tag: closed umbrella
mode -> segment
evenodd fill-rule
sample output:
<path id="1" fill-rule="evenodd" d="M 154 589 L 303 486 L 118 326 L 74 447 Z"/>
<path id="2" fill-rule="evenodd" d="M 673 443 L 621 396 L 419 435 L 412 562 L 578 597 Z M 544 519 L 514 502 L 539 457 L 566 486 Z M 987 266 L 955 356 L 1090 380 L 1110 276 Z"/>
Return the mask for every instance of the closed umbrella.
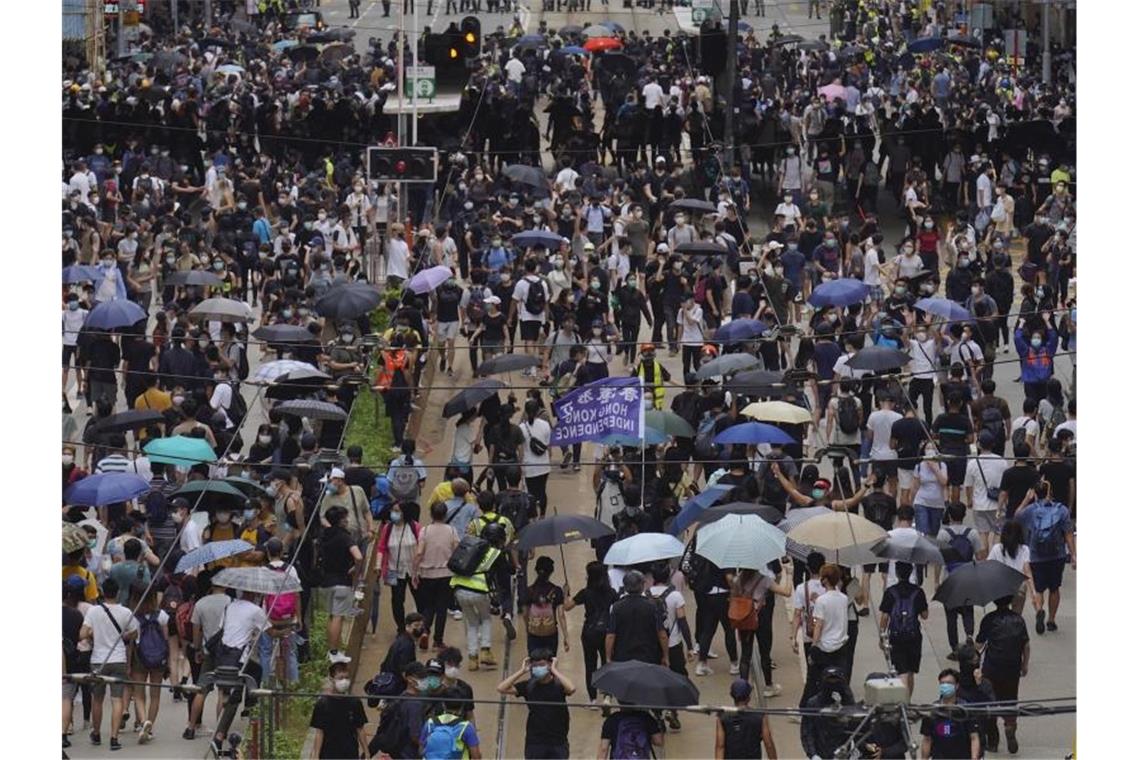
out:
<path id="1" fill-rule="evenodd" d="M 316 301 L 315 308 L 319 315 L 336 320 L 353 320 L 374 310 L 381 303 L 382 295 L 379 290 L 365 283 L 349 282 L 332 288 Z"/>
<path id="2" fill-rule="evenodd" d="M 424 294 L 433 291 L 454 275 L 449 267 L 438 265 L 418 272 L 409 279 L 405 285 L 406 289 L 418 294 Z"/>
<path id="3" fill-rule="evenodd" d="M 1015 595 L 1025 580 L 1024 574 L 996 560 L 984 560 L 962 565 L 951 571 L 935 592 L 933 599 L 941 603 L 948 609 L 967 606 L 983 606 L 1003 597 Z"/>
<path id="4" fill-rule="evenodd" d="M 747 445 L 770 444 L 786 445 L 795 443 L 794 439 L 783 430 L 772 425 L 755 422 L 749 422 L 731 426 L 714 437 L 713 442 L 717 444 L 728 445 L 743 444 Z"/>
<path id="5" fill-rule="evenodd" d="M 189 467 L 195 464 L 216 461 L 217 456 L 206 440 L 202 438 L 193 438 L 180 435 L 153 440 L 147 443 L 144 449 L 152 463 L 162 463 L 185 467 Z"/>
<path id="6" fill-rule="evenodd" d="M 175 573 L 184 573 L 194 568 L 201 567 L 209 563 L 254 550 L 254 546 L 248 542 L 240 539 L 232 539 L 207 543 L 187 553 L 180 558 L 175 568 Z"/>
<path id="7" fill-rule="evenodd" d="M 682 417 L 671 411 L 652 410 L 645 412 L 645 426 L 672 436 L 687 438 L 695 437 L 696 433 L 691 424 Z"/>
<path id="8" fill-rule="evenodd" d="M 121 299 L 117 299 L 101 303 L 93 308 L 85 320 L 84 327 L 89 330 L 112 330 L 132 326 L 147 318 L 146 312 L 137 304 L 132 301 Z"/>
<path id="9" fill-rule="evenodd" d="M 108 472 L 91 475 L 75 482 L 64 493 L 64 503 L 71 505 L 99 507 L 128 501 L 147 493 L 150 489 L 149 481 L 131 473 Z"/>
<path id="10" fill-rule="evenodd" d="M 957 303 L 945 298 L 925 298 L 915 301 L 915 308 L 950 321 L 968 321 L 974 319 L 969 311 Z"/>
<path id="11" fill-rule="evenodd" d="M 704 364 L 696 371 L 696 377 L 700 380 L 710 379 L 714 377 L 726 375 L 736 372 L 752 369 L 760 366 L 761 362 L 758 357 L 748 354 L 738 353 L 720 355 Z"/>
<path id="12" fill-rule="evenodd" d="M 562 245 L 563 237 L 554 232 L 543 230 L 531 230 L 518 233 L 511 237 L 511 242 L 516 248 L 539 247 L 543 247 L 549 250 L 556 250 Z"/>
<path id="13" fill-rule="evenodd" d="M 575 541 L 586 540 L 612 535 L 615 531 L 602 522 L 586 515 L 569 514 L 565 515 L 556 515 L 530 523 L 519 532 L 515 548 L 522 550 L 529 550 L 542 546 L 555 546 Z"/>
<path id="14" fill-rule="evenodd" d="M 700 697 L 698 688 L 686 677 L 662 665 L 646 663 L 638 660 L 629 660 L 620 662 L 611 662 L 598 669 L 594 674 L 592 683 L 595 688 L 624 702 L 660 708 L 675 708 L 698 704 Z"/>
<path id="15" fill-rule="evenodd" d="M 757 514 L 741 515 L 728 515 L 714 523 L 701 527 L 697 532 L 696 553 L 721 568 L 746 568 L 761 570 L 770 562 L 785 556 L 787 536 Z"/>
<path id="16" fill-rule="evenodd" d="M 611 546 L 603 561 L 606 565 L 623 567 L 661 560 L 679 557 L 684 553 L 685 546 L 673 536 L 666 533 L 639 533 L 616 542 Z"/>
<path id="17" fill-rule="evenodd" d="M 671 202 L 669 210 L 675 212 L 679 210 L 688 211 L 711 214 L 716 213 L 717 209 L 716 204 L 711 202 L 694 198 L 684 198 Z"/>
<path id="18" fill-rule="evenodd" d="M 281 414 L 286 415 L 305 418 L 312 420 L 337 421 L 344 421 L 348 419 L 348 413 L 341 407 L 334 403 L 311 400 L 290 400 L 275 407 Z"/>
<path id="19" fill-rule="evenodd" d="M 475 374 L 482 377 L 525 369 L 540 366 L 541 362 L 537 357 L 520 354 L 500 354 L 480 364 Z"/>
<path id="20" fill-rule="evenodd" d="M 816 307 L 835 306 L 849 306 L 863 302 L 869 294 L 870 290 L 869 286 L 858 280 L 846 278 L 825 282 L 815 288 L 809 298 L 809 303 Z"/>
<path id="21" fill-rule="evenodd" d="M 175 272 L 163 278 L 163 285 L 186 286 L 219 287 L 223 284 L 223 280 L 212 273 L 199 270 L 190 270 L 186 271 Z"/>
<path id="22" fill-rule="evenodd" d="M 699 519 L 700 515 L 722 498 L 731 490 L 732 486 L 727 485 L 715 484 L 685 502 L 672 524 L 670 531 L 674 536 L 678 535 Z"/>
<path id="23" fill-rule="evenodd" d="M 743 502 L 735 502 L 727 504 L 714 506 L 701 513 L 697 519 L 698 524 L 702 526 L 715 522 L 729 515 L 755 515 L 772 525 L 776 525 L 782 521 L 784 516 L 779 509 L 771 505 Z"/>
<path id="24" fill-rule="evenodd" d="M 476 381 L 448 400 L 443 409 L 443 417 L 447 418 L 461 414 L 476 407 L 488 398 L 496 394 L 499 389 L 505 388 L 506 384 L 499 380 L 491 378 L 485 378 Z"/>
<path id="25" fill-rule="evenodd" d="M 884 537 L 871 546 L 871 551 L 877 556 L 881 558 L 907 562 L 913 564 L 930 564 L 941 565 L 945 563 L 941 549 L 935 542 L 916 531 L 907 531 Z"/>
<path id="26" fill-rule="evenodd" d="M 740 412 L 745 416 L 760 421 L 774 422 L 790 424 L 802 424 L 811 422 L 812 418 L 810 412 L 802 407 L 783 401 L 766 401 L 751 403 Z"/>
<path id="27" fill-rule="evenodd" d="M 859 350 L 849 359 L 847 366 L 851 369 L 883 372 L 898 369 L 906 365 L 911 360 L 909 355 L 895 348 L 884 346 L 869 346 Z"/>
<path id="28" fill-rule="evenodd" d="M 212 585 L 257 594 L 278 594 L 298 592 L 303 588 L 295 573 L 287 573 L 276 571 L 268 567 L 225 568 L 211 579 Z"/>
<path id="29" fill-rule="evenodd" d="M 768 325 L 758 320 L 752 319 L 735 319 L 715 330 L 714 339 L 719 342 L 732 343 L 739 342 L 762 336 L 769 331 Z"/>
<path id="30" fill-rule="evenodd" d="M 251 382 L 258 383 L 272 383 L 282 376 L 295 371 L 305 372 L 309 370 L 317 371 L 315 367 L 309 363 L 296 360 L 276 360 L 261 364 L 251 378 Z M 326 374 L 325 378 L 331 379 Z"/>
<path id="31" fill-rule="evenodd" d="M 204 300 L 190 310 L 189 316 L 199 318 L 231 322 L 251 322 L 254 318 L 251 307 L 243 301 L 227 298 L 216 297 Z"/>
<path id="32" fill-rule="evenodd" d="M 125 432 L 147 427 L 149 425 L 162 423 L 166 420 L 162 413 L 151 409 L 130 410 L 110 415 L 102 419 L 93 426 L 92 432 L 103 433 Z"/>

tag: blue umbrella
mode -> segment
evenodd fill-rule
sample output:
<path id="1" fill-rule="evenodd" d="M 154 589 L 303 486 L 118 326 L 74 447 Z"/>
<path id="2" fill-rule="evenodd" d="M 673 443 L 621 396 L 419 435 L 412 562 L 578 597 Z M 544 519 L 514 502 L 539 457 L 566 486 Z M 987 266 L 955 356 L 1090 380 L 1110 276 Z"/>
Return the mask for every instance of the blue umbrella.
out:
<path id="1" fill-rule="evenodd" d="M 67 285 L 85 282 L 93 282 L 96 278 L 97 267 L 86 265 L 72 265 L 62 269 L 62 283 Z"/>
<path id="2" fill-rule="evenodd" d="M 922 298 L 915 302 L 915 307 L 929 313 L 951 321 L 969 321 L 974 318 L 969 311 L 957 303 L 945 298 Z"/>
<path id="3" fill-rule="evenodd" d="M 536 34 L 522 35 L 516 42 L 516 45 L 525 47 L 540 46 L 545 46 L 548 41 L 544 36 Z"/>
<path id="4" fill-rule="evenodd" d="M 129 473 L 109 472 L 88 476 L 76 482 L 69 487 L 64 495 L 64 500 L 66 504 L 85 506 L 101 506 L 129 501 L 149 491 L 151 487 L 146 479 Z"/>
<path id="5" fill-rule="evenodd" d="M 938 37 L 924 37 L 913 40 L 907 47 L 907 51 L 913 54 L 929 53 L 942 48 L 945 43 L 945 39 Z"/>
<path id="6" fill-rule="evenodd" d="M 598 23 L 601 25 L 609 29 L 616 34 L 619 33 L 624 32 L 624 27 L 620 24 L 614 21 L 607 20 Z"/>
<path id="7" fill-rule="evenodd" d="M 517 248 L 537 247 L 541 246 L 550 250 L 556 250 L 561 244 L 563 240 L 562 236 L 550 231 L 540 230 L 531 230 L 518 233 L 512 236 L 511 243 Z"/>
<path id="8" fill-rule="evenodd" d="M 753 27 L 748 23 L 744 21 L 738 21 L 738 32 L 745 33 L 753 31 Z"/>
<path id="9" fill-rule="evenodd" d="M 131 301 L 123 299 L 115 299 L 98 305 L 90 312 L 83 327 L 90 329 L 112 330 L 117 328 L 128 327 L 146 319 L 147 314 L 139 305 Z"/>
<path id="10" fill-rule="evenodd" d="M 732 486 L 715 484 L 690 499 L 685 503 L 675 519 L 670 532 L 674 535 L 678 535 L 697 520 L 701 513 L 721 499 L 731 490 Z"/>
<path id="11" fill-rule="evenodd" d="M 561 49 L 565 54 L 574 55 L 588 55 L 590 52 L 579 46 L 566 46 Z"/>
<path id="12" fill-rule="evenodd" d="M 300 44 L 298 40 L 292 39 L 287 39 L 283 40 L 280 40 L 271 45 L 276 52 L 281 52 L 290 48 L 295 47 Z"/>
<path id="13" fill-rule="evenodd" d="M 868 295 L 870 291 L 869 287 L 860 281 L 849 278 L 844 278 L 823 283 L 814 289 L 809 299 L 809 303 L 818 308 L 829 306 L 848 306 L 862 302 Z"/>
<path id="14" fill-rule="evenodd" d="M 209 563 L 249 551 L 256 548 L 246 540 L 234 539 L 207 543 L 186 554 L 180 559 L 175 568 L 175 573 L 182 573 L 193 568 L 203 566 Z"/>
<path id="15" fill-rule="evenodd" d="M 735 319 L 717 329 L 714 334 L 714 340 L 725 342 L 737 342 L 761 336 L 768 332 L 768 326 L 759 320 L 751 319 Z"/>
<path id="16" fill-rule="evenodd" d="M 242 74 L 246 71 L 242 66 L 230 63 L 218 67 L 216 71 L 220 73 L 231 74 L 229 73 Z"/>
<path id="17" fill-rule="evenodd" d="M 729 427 L 716 436 L 712 441 L 717 444 L 791 444 L 795 443 L 794 439 L 783 430 L 775 426 L 757 422 L 749 422 Z"/>
<path id="18" fill-rule="evenodd" d="M 618 446 L 634 448 L 639 448 L 645 445 L 659 445 L 667 442 L 667 436 L 662 432 L 654 428 L 646 426 L 644 430 L 644 435 L 640 438 L 620 433 L 610 433 L 597 441 L 598 444 L 605 446 Z"/>

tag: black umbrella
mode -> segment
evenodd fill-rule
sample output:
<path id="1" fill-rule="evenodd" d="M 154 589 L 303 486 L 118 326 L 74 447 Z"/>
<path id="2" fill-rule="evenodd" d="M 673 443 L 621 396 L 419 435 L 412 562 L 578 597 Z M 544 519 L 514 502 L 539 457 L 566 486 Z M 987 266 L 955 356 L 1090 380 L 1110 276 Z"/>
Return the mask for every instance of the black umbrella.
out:
<path id="1" fill-rule="evenodd" d="M 941 565 L 945 562 L 940 547 L 932 540 L 917 532 L 908 532 L 889 536 L 881 539 L 871 546 L 871 550 L 877 557 L 916 564 L 932 564 Z"/>
<path id="2" fill-rule="evenodd" d="M 517 539 L 517 550 L 529 550 L 537 547 L 559 545 L 575 541 L 592 539 L 611 535 L 615 532 L 604 523 L 589 516 L 576 514 L 556 515 L 530 523 L 519 532 Z"/>
<path id="3" fill-rule="evenodd" d="M 220 287 L 223 283 L 222 279 L 212 273 L 199 270 L 184 271 L 176 272 L 163 279 L 163 285 L 188 286 Z"/>
<path id="4" fill-rule="evenodd" d="M 637 62 L 627 54 L 615 51 L 608 51 L 600 56 L 594 55 L 594 64 L 609 72 L 614 74 L 623 73 L 632 77 L 638 68 Z"/>
<path id="5" fill-rule="evenodd" d="M 851 369 L 873 371 L 887 371 L 901 368 L 911 360 L 909 355 L 897 349 L 883 346 L 871 346 L 858 350 L 850 359 L 847 366 Z"/>
<path id="6" fill-rule="evenodd" d="M 512 181 L 542 189 L 548 187 L 549 183 L 542 169 L 537 167 L 521 164 L 514 164 L 506 167 L 503 171 L 503 175 Z"/>
<path id="7" fill-rule="evenodd" d="M 186 55 L 177 51 L 158 51 L 151 59 L 149 63 L 158 69 L 172 69 L 187 63 L 188 59 Z"/>
<path id="8" fill-rule="evenodd" d="M 979 49 L 982 47 L 982 43 L 977 39 L 971 36 L 957 35 L 953 35 L 946 38 L 946 44 L 961 46 L 975 49 Z"/>
<path id="9" fill-rule="evenodd" d="M 330 289 L 316 302 L 315 307 L 318 314 L 336 320 L 353 320 L 375 309 L 382 301 L 382 294 L 375 288 L 365 283 L 347 283 Z"/>
<path id="10" fill-rule="evenodd" d="M 1003 597 L 1015 595 L 1026 579 L 1024 574 L 996 560 L 984 560 L 962 565 L 951 571 L 935 592 L 933 599 L 941 603 L 948 609 L 966 606 L 983 606 Z"/>
<path id="11" fill-rule="evenodd" d="M 811 51 L 825 51 L 828 47 L 827 43 L 817 39 L 815 40 L 798 41 L 798 47 L 800 50 Z M 776 44 L 783 44 L 781 41 Z"/>
<path id="12" fill-rule="evenodd" d="M 781 395 L 786 388 L 783 373 L 765 370 L 751 370 L 737 373 L 725 383 L 725 389 L 736 393 L 754 396 L 765 395 Z"/>
<path id="13" fill-rule="evenodd" d="M 658 664 L 651 664 L 635 660 L 609 663 L 595 672 L 592 682 L 597 689 L 623 701 L 646 706 L 665 708 L 685 707 L 699 703 L 699 690 L 688 678 Z"/>
<path id="14" fill-rule="evenodd" d="M 725 256 L 729 253 L 727 247 L 716 243 L 708 242 L 689 242 L 678 245 L 675 249 L 676 253 L 698 256 Z"/>
<path id="15" fill-rule="evenodd" d="M 269 495 L 267 489 L 258 483 L 243 477 L 231 476 L 222 479 L 222 482 L 226 483 L 244 494 L 249 498 L 258 498 Z"/>
<path id="16" fill-rule="evenodd" d="M 206 37 L 199 40 L 199 47 L 211 47 L 228 48 L 237 47 L 236 43 L 230 41 L 222 38 Z"/>
<path id="17" fill-rule="evenodd" d="M 172 493 L 171 497 L 181 497 L 186 499 L 194 509 L 243 509 L 248 499 L 247 495 L 232 485 L 220 480 L 195 480 L 188 482 L 180 488 Z"/>
<path id="18" fill-rule="evenodd" d="M 784 518 L 784 514 L 777 508 L 769 505 L 744 502 L 735 502 L 711 507 L 700 514 L 697 519 L 698 525 L 705 525 L 716 521 L 728 515 L 737 515 L 756 514 L 770 524 L 775 525 L 781 522 Z"/>
<path id="19" fill-rule="evenodd" d="M 558 30 L 558 35 L 565 36 L 579 35 L 583 32 L 583 27 L 579 25 L 567 25 Z"/>
<path id="20" fill-rule="evenodd" d="M 525 369 L 540 366 L 541 362 L 537 357 L 519 354 L 501 354 L 490 359 L 479 365 L 476 374 L 482 377 Z"/>
<path id="21" fill-rule="evenodd" d="M 311 62 L 317 59 L 320 55 L 320 51 L 317 47 L 310 45 L 298 45 L 287 50 L 285 54 L 288 57 L 294 62 L 303 62 L 301 61 Z"/>
<path id="22" fill-rule="evenodd" d="M 252 333 L 254 338 L 270 343 L 307 343 L 317 340 L 304 326 L 287 324 L 275 324 L 260 327 Z"/>
<path id="23" fill-rule="evenodd" d="M 292 400 L 275 407 L 281 414 L 317 420 L 336 421 L 346 421 L 349 414 L 337 404 L 313 400 Z"/>
<path id="24" fill-rule="evenodd" d="M 800 35 L 794 34 L 789 35 L 782 35 L 771 42 L 771 45 L 776 46 L 781 46 L 803 42 L 804 38 Z"/>
<path id="25" fill-rule="evenodd" d="M 144 428 L 152 424 L 164 422 L 165 418 L 161 412 L 149 409 L 142 410 L 130 410 L 105 417 L 93 426 L 92 432 L 101 433 L 109 433 L 124 432 Z"/>
<path id="26" fill-rule="evenodd" d="M 693 211 L 704 213 L 715 213 L 717 210 L 716 204 L 710 202 L 694 198 L 682 198 L 671 203 L 669 207 L 672 211 L 682 210 Z"/>
<path id="27" fill-rule="evenodd" d="M 273 400 L 286 400 L 299 399 L 313 394 L 331 380 L 328 376 L 314 369 L 312 373 L 306 372 L 291 372 L 280 376 L 270 385 L 265 394 L 266 398 Z"/>
<path id="28" fill-rule="evenodd" d="M 486 378 L 477 381 L 459 392 L 446 403 L 443 410 L 443 417 L 448 418 L 465 412 L 474 408 L 491 396 L 496 394 L 499 389 L 505 388 L 506 384 L 499 380 L 490 378 Z"/>

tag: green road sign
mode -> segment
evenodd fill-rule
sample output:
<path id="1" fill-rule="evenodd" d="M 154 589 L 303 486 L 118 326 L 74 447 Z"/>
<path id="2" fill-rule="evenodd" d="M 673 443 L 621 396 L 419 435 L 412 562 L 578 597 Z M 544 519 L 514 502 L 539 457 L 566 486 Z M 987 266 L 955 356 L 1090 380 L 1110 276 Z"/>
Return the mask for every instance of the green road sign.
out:
<path id="1" fill-rule="evenodd" d="M 436 94 L 435 66 L 420 66 L 415 68 L 409 67 L 405 72 L 404 92 L 406 98 L 411 98 L 414 92 L 417 98 L 433 100 Z"/>

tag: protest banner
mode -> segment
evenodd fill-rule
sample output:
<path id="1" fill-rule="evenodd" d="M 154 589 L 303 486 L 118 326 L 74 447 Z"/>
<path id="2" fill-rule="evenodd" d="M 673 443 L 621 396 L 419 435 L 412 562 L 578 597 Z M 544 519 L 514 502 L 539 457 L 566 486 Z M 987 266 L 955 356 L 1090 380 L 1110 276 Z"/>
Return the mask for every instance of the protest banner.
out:
<path id="1" fill-rule="evenodd" d="M 553 404 L 556 420 L 550 442 L 552 446 L 563 446 L 581 442 L 598 441 L 612 434 L 640 438 L 644 431 L 644 407 L 641 380 L 633 377 L 604 378 L 572 390 Z"/>

